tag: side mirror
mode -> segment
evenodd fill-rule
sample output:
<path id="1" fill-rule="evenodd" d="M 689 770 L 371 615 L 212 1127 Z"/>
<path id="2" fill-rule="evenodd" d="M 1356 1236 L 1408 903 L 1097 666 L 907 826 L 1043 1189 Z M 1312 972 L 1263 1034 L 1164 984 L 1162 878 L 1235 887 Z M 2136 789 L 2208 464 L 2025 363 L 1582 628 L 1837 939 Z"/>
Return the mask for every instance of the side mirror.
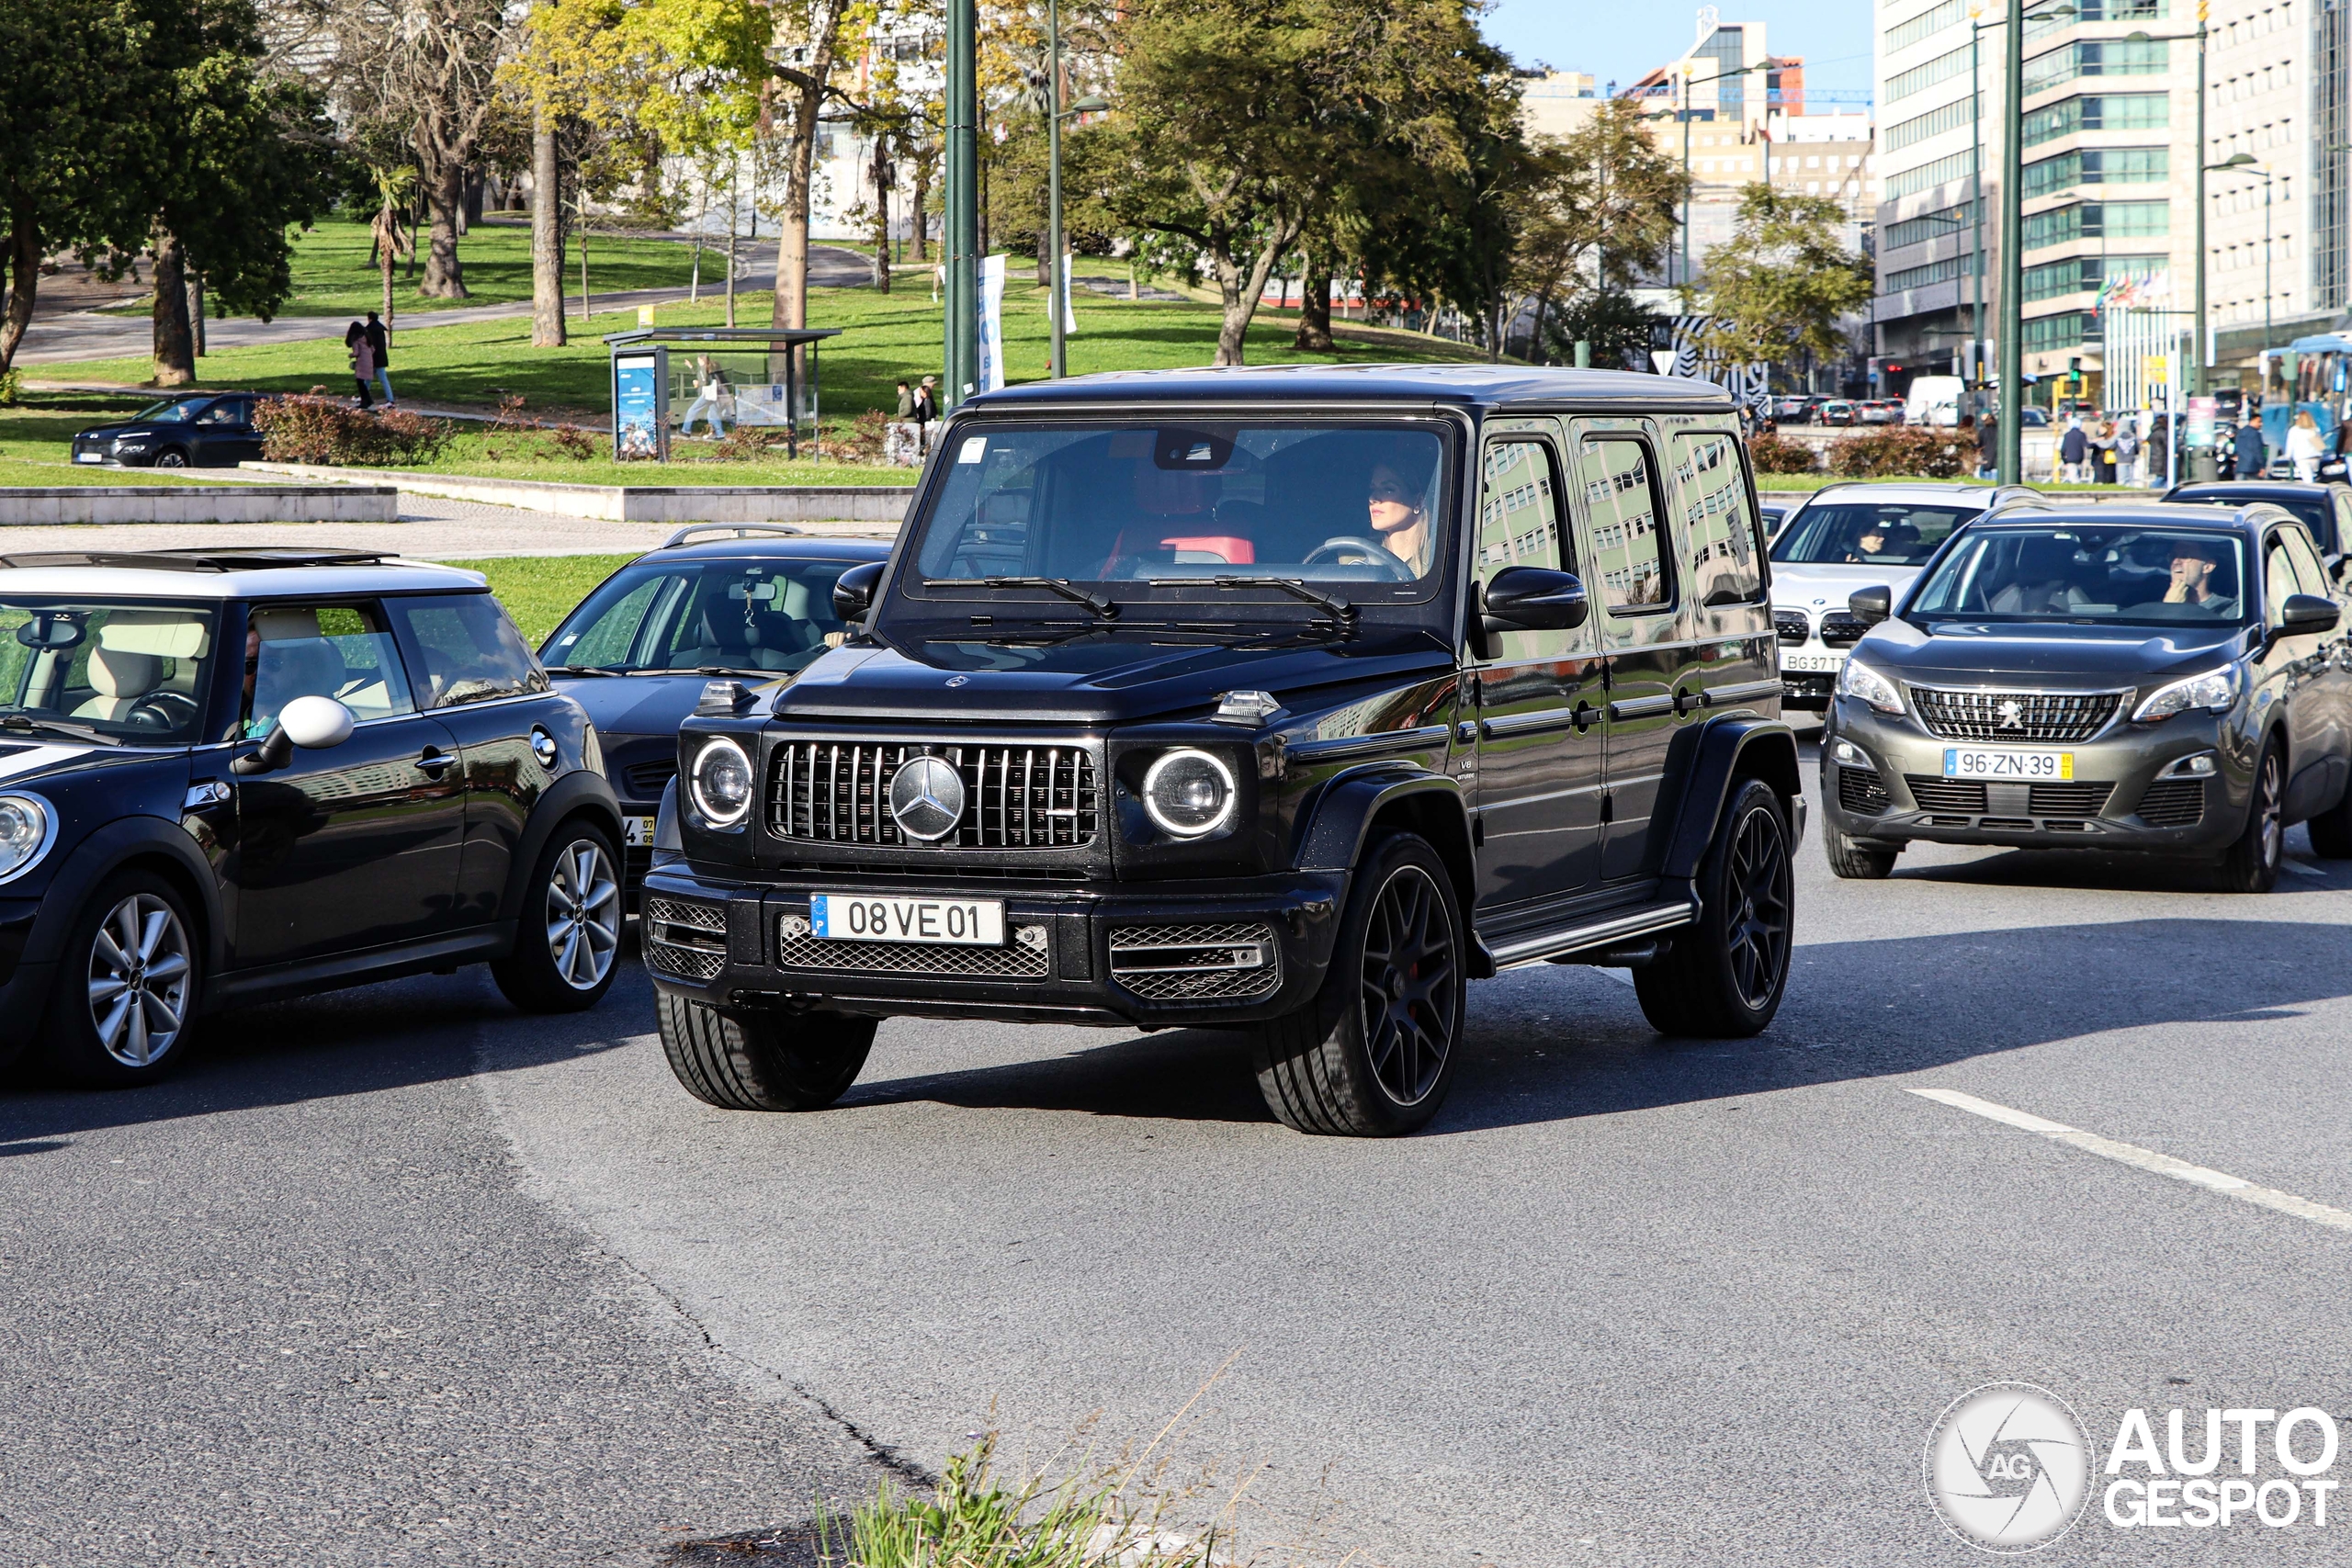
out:
<path id="1" fill-rule="evenodd" d="M 1892 590 L 1889 586 L 1878 585 L 1858 590 L 1849 596 L 1849 610 L 1851 615 L 1868 626 L 1874 626 L 1888 619 L 1892 613 Z"/>
<path id="2" fill-rule="evenodd" d="M 2316 595 L 2298 593 L 2287 596 L 2282 608 L 2281 631 L 2287 635 L 2314 635 L 2335 629 L 2341 618 L 2340 608 L 2330 600 Z"/>
<path id="3" fill-rule="evenodd" d="M 1589 614 L 1589 601 L 1580 580 L 1572 573 L 1529 566 L 1505 568 L 1485 585 L 1482 618 L 1487 631 L 1571 630 L 1584 624 Z"/>
<path id="4" fill-rule="evenodd" d="M 350 738 L 355 724 L 348 709 L 334 698 L 311 695 L 290 700 L 255 751 L 234 759 L 230 765 L 233 773 L 247 776 L 272 772 L 289 764 L 295 749 L 322 750 L 339 746 Z"/>
<path id="5" fill-rule="evenodd" d="M 871 608 L 873 597 L 887 562 L 865 562 L 852 567 L 840 576 L 831 592 L 831 605 L 836 616 L 845 624 L 854 624 L 863 620 Z"/>

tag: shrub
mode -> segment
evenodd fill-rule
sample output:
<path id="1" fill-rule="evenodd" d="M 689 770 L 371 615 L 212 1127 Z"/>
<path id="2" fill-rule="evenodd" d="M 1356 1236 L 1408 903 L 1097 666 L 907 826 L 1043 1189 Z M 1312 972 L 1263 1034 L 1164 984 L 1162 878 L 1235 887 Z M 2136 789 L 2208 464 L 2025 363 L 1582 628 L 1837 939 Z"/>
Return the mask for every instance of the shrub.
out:
<path id="1" fill-rule="evenodd" d="M 883 463 L 889 443 L 889 429 L 894 417 L 883 410 L 869 410 L 858 414 L 849 425 L 837 431 L 833 438 L 818 442 L 818 457 L 847 463 L 871 465 Z"/>
<path id="2" fill-rule="evenodd" d="M 264 438 L 264 457 L 271 461 L 336 466 L 366 466 L 430 462 L 446 449 L 452 436 L 447 423 L 396 409 L 364 412 L 314 387 L 310 394 L 263 400 L 254 419 Z"/>
<path id="3" fill-rule="evenodd" d="M 1958 432 L 1910 426 L 1881 427 L 1838 442 L 1831 451 L 1830 470 L 1843 478 L 1878 478 L 1908 477 L 1940 479 L 1962 477 L 1969 468 L 1973 453 L 1965 449 Z"/>
<path id="4" fill-rule="evenodd" d="M 765 459 L 771 446 L 782 446 L 786 441 L 783 433 L 769 430 L 765 427 L 739 424 L 713 446 L 710 455 L 718 460 L 733 462 L 761 461 Z"/>
<path id="5" fill-rule="evenodd" d="M 548 433 L 560 452 L 565 457 L 576 461 L 589 461 L 603 454 L 606 444 L 594 434 L 576 425 L 553 426 Z"/>
<path id="6" fill-rule="evenodd" d="M 0 373 L 0 408 L 11 408 L 17 406 L 22 393 L 22 379 L 20 371 L 14 367 L 4 373 Z"/>
<path id="7" fill-rule="evenodd" d="M 1751 460 L 1756 472 L 1770 474 L 1801 474 L 1817 471 L 1818 466 L 1814 449 L 1806 444 L 1770 434 L 1754 436 L 1749 443 Z"/>

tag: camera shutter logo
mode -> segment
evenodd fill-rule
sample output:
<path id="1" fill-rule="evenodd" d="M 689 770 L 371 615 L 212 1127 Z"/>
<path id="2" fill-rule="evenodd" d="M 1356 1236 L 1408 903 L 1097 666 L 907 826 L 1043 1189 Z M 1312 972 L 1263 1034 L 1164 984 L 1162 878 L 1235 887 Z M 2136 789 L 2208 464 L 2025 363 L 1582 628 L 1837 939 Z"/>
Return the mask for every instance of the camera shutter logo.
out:
<path id="1" fill-rule="evenodd" d="M 939 757 L 923 756 L 908 759 L 896 772 L 889 789 L 889 807 L 892 818 L 907 837 L 924 843 L 937 842 L 954 831 L 965 811 L 967 789 L 955 766 Z"/>
<path id="2" fill-rule="evenodd" d="M 2032 1551 L 2057 1540 L 2075 1523 L 2087 1501 L 2092 1457 L 2088 1437 L 2069 1405 L 2045 1389 L 2021 1382 L 1999 1382 L 1974 1389 L 1949 1405 L 1931 1432 L 1923 1461 L 1927 1490 L 1939 1517 L 1961 1539 L 1989 1551 L 2015 1554 Z"/>

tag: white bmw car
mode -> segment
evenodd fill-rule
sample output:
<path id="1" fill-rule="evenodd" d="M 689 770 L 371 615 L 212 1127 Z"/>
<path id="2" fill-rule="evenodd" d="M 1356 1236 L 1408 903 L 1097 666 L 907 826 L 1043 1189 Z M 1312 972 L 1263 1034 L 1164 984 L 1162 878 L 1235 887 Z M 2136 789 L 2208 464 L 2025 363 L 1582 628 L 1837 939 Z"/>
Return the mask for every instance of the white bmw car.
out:
<path id="1" fill-rule="evenodd" d="M 1952 530 L 1995 508 L 2043 502 L 2043 496 L 2029 487 L 1950 482 L 1890 483 L 1855 482 L 1828 485 L 1812 493 L 1781 525 L 1772 548 L 1771 597 L 1786 710 L 1825 711 L 1848 653 L 1868 627 L 1848 609 L 1848 596 L 1860 588 L 1885 584 L 1899 597 Z"/>

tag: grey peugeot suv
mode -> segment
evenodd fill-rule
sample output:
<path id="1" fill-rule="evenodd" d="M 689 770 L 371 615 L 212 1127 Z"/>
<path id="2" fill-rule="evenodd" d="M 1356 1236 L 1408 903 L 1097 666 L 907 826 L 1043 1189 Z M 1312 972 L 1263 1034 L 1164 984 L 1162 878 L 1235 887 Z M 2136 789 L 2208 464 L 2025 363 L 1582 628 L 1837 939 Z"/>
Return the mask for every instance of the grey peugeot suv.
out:
<path id="1" fill-rule="evenodd" d="M 1827 857 L 1840 877 L 1883 878 L 1909 841 L 2152 852 L 2211 864 L 2228 890 L 2267 892 L 2278 877 L 2286 827 L 2307 819 L 2319 855 L 2352 859 L 2352 655 L 2341 626 L 2342 604 L 2304 525 L 2279 507 L 2089 503 L 1989 516 L 1954 532 L 1900 601 L 1883 585 L 1856 591 L 1849 607 L 1870 628 L 1841 671 L 1820 750 Z"/>

